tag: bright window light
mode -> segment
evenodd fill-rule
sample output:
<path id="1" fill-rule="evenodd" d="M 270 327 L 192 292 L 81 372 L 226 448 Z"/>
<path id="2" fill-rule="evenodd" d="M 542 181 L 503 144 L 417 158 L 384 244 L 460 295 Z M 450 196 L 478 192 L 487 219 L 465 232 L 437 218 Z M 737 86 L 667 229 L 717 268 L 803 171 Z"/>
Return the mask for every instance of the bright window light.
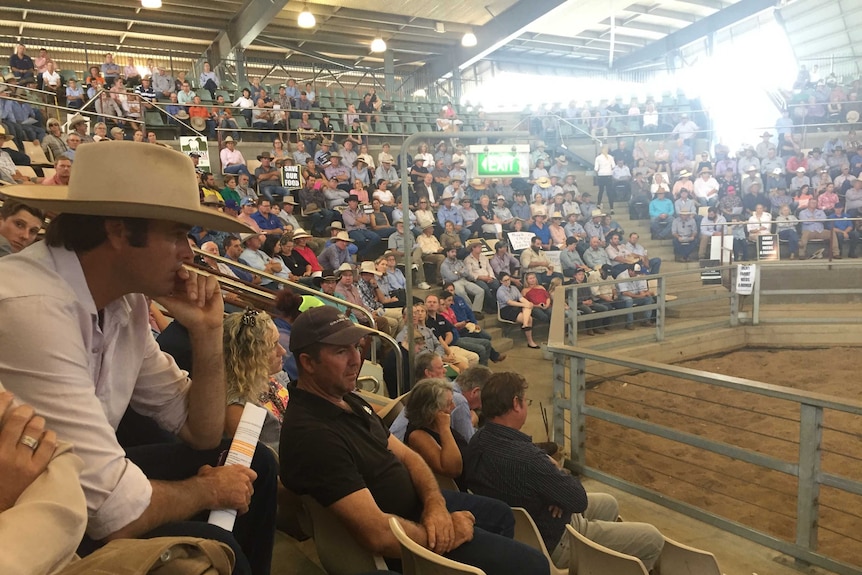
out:
<path id="1" fill-rule="evenodd" d="M 386 43 L 383 39 L 378 37 L 373 40 L 371 44 L 371 51 L 376 53 L 385 52 L 387 47 Z"/>
<path id="2" fill-rule="evenodd" d="M 151 9 L 157 9 L 162 7 L 162 0 L 141 0 L 141 4 L 142 8 Z"/>
<path id="3" fill-rule="evenodd" d="M 477 45 L 477 38 L 474 33 L 470 32 L 466 32 L 462 38 L 461 42 L 462 46 L 467 47 L 473 47 Z"/>

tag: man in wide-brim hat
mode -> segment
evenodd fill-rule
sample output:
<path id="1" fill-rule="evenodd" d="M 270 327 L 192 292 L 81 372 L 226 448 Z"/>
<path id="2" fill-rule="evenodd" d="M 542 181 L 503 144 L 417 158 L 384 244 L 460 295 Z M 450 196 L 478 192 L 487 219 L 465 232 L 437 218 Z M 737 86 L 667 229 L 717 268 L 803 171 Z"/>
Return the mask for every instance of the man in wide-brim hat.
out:
<path id="1" fill-rule="evenodd" d="M 223 299 L 215 277 L 201 275 L 187 267 L 194 258 L 187 235 L 193 226 L 228 232 L 250 232 L 242 222 L 200 204 L 195 169 L 185 154 L 144 143 L 118 141 L 79 147 L 67 186 L 6 186 L 3 194 L 55 214 L 44 240 L 0 261 L 0 294 L 1 382 L 20 402 L 31 405 L 60 439 L 73 443 L 82 462 L 81 481 L 88 509 L 87 541 L 83 547 L 92 549 L 109 539 L 145 537 L 162 532 L 221 540 L 230 545 L 247 571 L 264 572 L 269 569 L 274 534 L 277 474 L 274 459 L 266 448 L 257 448 L 250 469 L 239 465 L 218 466 L 219 454 L 231 445 L 223 436 L 232 435 L 237 422 L 225 421 L 226 389 L 223 353 Z M 185 372 L 156 343 L 149 328 L 149 297 L 161 304 L 187 333 L 192 359 Z M 115 431 L 129 406 L 162 428 L 167 439 L 146 434 L 146 454 L 132 445 L 121 445 Z M 232 531 L 192 519 L 211 509 L 237 509 L 240 515 Z M 23 431 L 31 439 L 19 448 L 36 450 L 44 437 L 41 423 L 34 420 Z"/>

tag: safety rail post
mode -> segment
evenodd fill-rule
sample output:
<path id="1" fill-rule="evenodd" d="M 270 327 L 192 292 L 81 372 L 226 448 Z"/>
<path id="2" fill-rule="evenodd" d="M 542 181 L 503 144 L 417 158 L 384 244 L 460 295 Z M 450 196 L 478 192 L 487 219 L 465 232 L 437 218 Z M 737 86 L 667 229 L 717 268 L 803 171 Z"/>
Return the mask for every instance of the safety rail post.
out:
<path id="1" fill-rule="evenodd" d="M 660 275 L 657 279 L 658 283 L 658 308 L 656 311 L 656 340 L 660 342 L 664 340 L 664 334 L 666 311 L 665 305 L 667 292 L 666 285 L 666 279 Z"/>
<path id="2" fill-rule="evenodd" d="M 752 325 L 758 325 L 759 323 L 761 279 L 761 265 L 755 265 L 753 301 L 752 312 Z"/>
<path id="3" fill-rule="evenodd" d="M 586 360 L 583 356 L 569 357 L 570 377 L 569 402 L 570 428 L 570 457 L 576 464 L 577 469 L 586 466 L 586 418 L 583 408 L 586 402 Z"/>
<path id="4" fill-rule="evenodd" d="M 568 338 L 569 345 L 573 346 L 577 345 L 578 333 L 578 323 L 580 316 L 577 304 L 577 287 L 567 289 L 567 303 L 570 315 L 567 327 L 569 331 Z"/>
<path id="5" fill-rule="evenodd" d="M 567 383 L 565 375 L 567 360 L 562 354 L 553 354 L 552 370 L 553 384 L 552 416 L 553 420 L 553 435 L 551 440 L 561 446 L 565 446 L 565 420 L 566 406 L 564 405 L 566 388 Z"/>
<path id="6" fill-rule="evenodd" d="M 731 274 L 731 280 L 730 317 L 730 323 L 731 327 L 736 327 L 739 325 L 740 303 L 740 297 L 737 291 L 735 283 L 733 280 L 733 274 Z"/>
<path id="7" fill-rule="evenodd" d="M 801 403 L 800 408 L 799 451 L 797 497 L 797 511 L 796 544 L 816 552 L 817 547 L 819 512 L 819 500 L 821 476 L 823 407 Z"/>

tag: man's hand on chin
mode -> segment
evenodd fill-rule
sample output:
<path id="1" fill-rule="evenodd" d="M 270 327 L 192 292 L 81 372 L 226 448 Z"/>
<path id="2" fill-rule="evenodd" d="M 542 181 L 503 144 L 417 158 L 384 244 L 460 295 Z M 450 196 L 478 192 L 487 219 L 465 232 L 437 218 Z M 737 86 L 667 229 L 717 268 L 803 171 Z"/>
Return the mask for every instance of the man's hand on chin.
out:
<path id="1" fill-rule="evenodd" d="M 219 285 L 215 276 L 205 276 L 182 267 L 177 273 L 174 290 L 170 295 L 156 298 L 157 302 L 166 308 L 170 314 L 191 332 L 221 328 L 223 322 L 224 304 Z"/>

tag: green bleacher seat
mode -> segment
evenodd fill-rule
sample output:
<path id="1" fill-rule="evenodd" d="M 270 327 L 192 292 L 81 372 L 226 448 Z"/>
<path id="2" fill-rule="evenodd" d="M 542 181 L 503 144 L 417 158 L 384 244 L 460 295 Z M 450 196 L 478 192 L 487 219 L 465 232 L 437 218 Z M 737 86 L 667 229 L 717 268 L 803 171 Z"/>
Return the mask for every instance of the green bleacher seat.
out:
<path id="1" fill-rule="evenodd" d="M 292 118 L 289 121 L 289 129 L 294 131 L 299 129 L 300 119 L 296 119 Z"/>
<path id="2" fill-rule="evenodd" d="M 348 97 L 353 103 L 357 105 L 362 98 L 362 94 L 356 89 L 352 89 L 347 92 Z"/>
<path id="3" fill-rule="evenodd" d="M 165 123 L 159 111 L 146 111 L 145 114 L 145 123 L 149 126 L 164 126 Z"/>
<path id="4" fill-rule="evenodd" d="M 325 98 L 329 98 L 331 94 L 330 90 L 327 88 L 322 88 L 316 91 L 316 95 L 319 97 Z"/>
<path id="5" fill-rule="evenodd" d="M 389 134 L 389 128 L 386 122 L 380 121 L 375 124 L 374 129 L 375 132 L 383 134 Z"/>
<path id="6" fill-rule="evenodd" d="M 60 70 L 59 73 L 63 80 L 67 81 L 74 78 L 77 82 L 77 75 L 75 71 L 70 69 Z"/>
<path id="7" fill-rule="evenodd" d="M 404 126 L 399 122 L 394 122 L 390 124 L 391 132 L 394 134 L 403 134 L 404 132 Z"/>
<path id="8" fill-rule="evenodd" d="M 404 133 L 408 134 L 412 134 L 417 132 L 419 131 L 416 125 L 412 123 L 405 123 L 404 129 Z"/>
<path id="9" fill-rule="evenodd" d="M 239 129 L 248 129 L 249 127 L 245 117 L 241 113 L 236 113 L 233 117 Z"/>
<path id="10" fill-rule="evenodd" d="M 329 97 L 323 97 L 319 98 L 319 104 L 321 109 L 327 109 L 332 108 L 332 103 Z"/>
<path id="11" fill-rule="evenodd" d="M 231 102 L 233 101 L 230 94 L 227 90 L 221 89 L 215 91 L 217 97 L 219 95 L 223 96 L 226 102 Z"/>

